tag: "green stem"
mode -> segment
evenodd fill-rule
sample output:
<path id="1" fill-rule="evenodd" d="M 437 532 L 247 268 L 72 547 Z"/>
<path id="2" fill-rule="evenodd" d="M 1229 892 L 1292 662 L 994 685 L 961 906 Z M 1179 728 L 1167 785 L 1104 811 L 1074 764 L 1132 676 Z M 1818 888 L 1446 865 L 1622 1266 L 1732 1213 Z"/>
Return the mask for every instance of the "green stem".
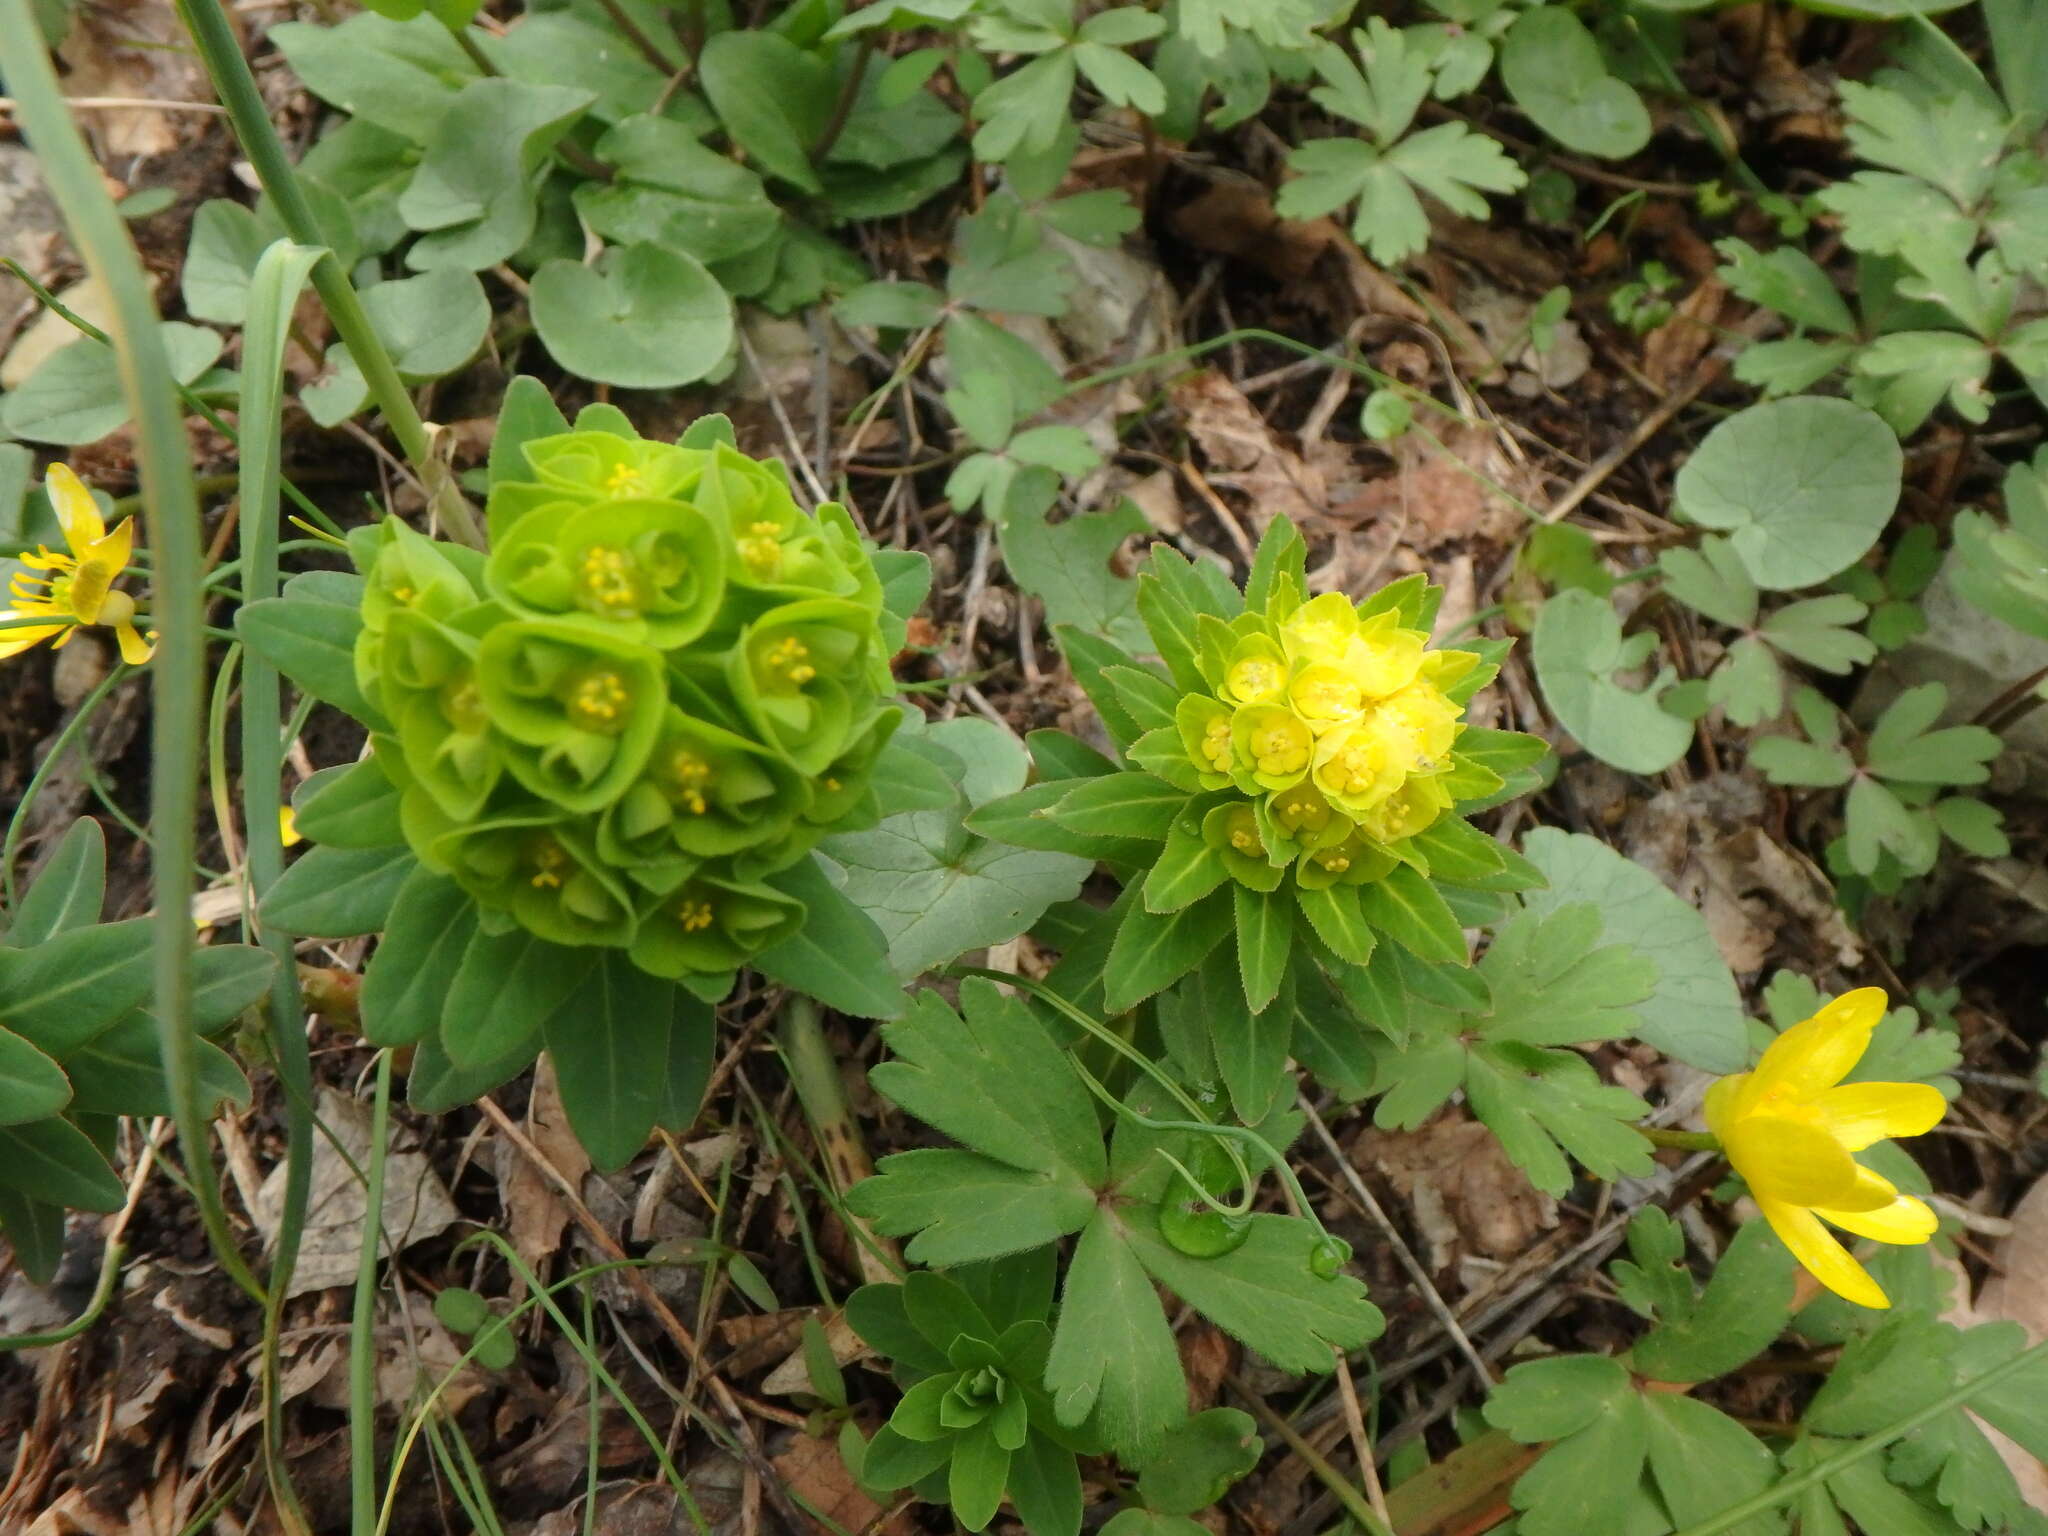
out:
<path id="1" fill-rule="evenodd" d="M 392 1056 L 388 1050 L 378 1052 L 365 1195 L 367 1213 L 360 1245 L 350 1333 L 349 1394 L 351 1529 L 355 1536 L 372 1536 L 377 1527 L 377 1488 L 375 1442 L 377 1350 L 375 1346 L 377 1270 L 381 1244 L 384 1175 L 389 1125 Z"/>
<path id="2" fill-rule="evenodd" d="M 153 1003 L 163 1064 L 185 1160 L 199 1199 L 202 1221 L 225 1272 L 258 1300 L 265 1293 L 238 1250 L 221 1202 L 199 1092 L 191 1023 L 193 929 L 190 918 L 201 754 L 196 728 L 204 717 L 203 546 L 183 415 L 142 263 L 96 163 L 70 116 L 27 0 L 0 0 L 0 62 L 14 97 L 15 113 L 38 157 L 38 166 L 88 271 L 105 287 L 113 309 L 112 332 L 123 390 L 133 420 L 146 522 L 155 559 L 153 611 L 160 637 L 153 666 L 151 802 L 154 918 Z"/>
<path id="3" fill-rule="evenodd" d="M 808 159 L 813 166 L 820 165 L 847 125 L 858 97 L 864 74 L 874 50 L 877 30 L 871 29 L 861 34 L 849 72 L 842 84 L 831 115 L 817 139 L 808 151 Z"/>
<path id="4" fill-rule="evenodd" d="M 1636 1131 L 1655 1146 L 1697 1152 L 1720 1152 L 1721 1144 L 1717 1138 L 1708 1133 L 1678 1131 L 1637 1124 Z"/>
<path id="5" fill-rule="evenodd" d="M 118 1240 L 107 1243 L 96 1288 L 86 1309 L 69 1322 L 52 1331 L 0 1337 L 0 1354 L 27 1349 L 44 1348 L 60 1344 L 80 1335 L 96 1323 L 110 1302 L 126 1247 Z"/>
<path id="6" fill-rule="evenodd" d="M 1966 1404 L 1980 1392 L 2048 1357 L 2047 1340 L 1965 1382 L 1934 1403 L 1755 1495 L 1685 1529 L 1677 1536 L 1717 1536 L 1759 1515 L 1767 1513 L 1801 1493 L 1832 1478 L 1856 1464 L 1877 1455 L 1902 1437 Z"/>
<path id="7" fill-rule="evenodd" d="M 271 1051 L 283 1096 L 287 1136 L 284 1186 L 269 1277 L 262 1355 L 267 1454 L 274 1469 L 285 1467 L 281 1348 L 283 1309 L 291 1288 L 309 1198 L 313 1149 L 312 1070 L 292 939 L 257 925 L 254 914 L 285 868 L 280 822 L 283 755 L 281 678 L 275 666 L 253 652 L 246 652 L 241 713 L 241 802 L 246 869 L 244 922 L 275 962 L 275 975 L 266 999 Z M 243 602 L 273 598 L 279 589 L 278 561 L 284 356 L 291 315 L 313 268 L 324 258 L 321 249 L 279 240 L 264 250 L 252 274 L 242 356 L 239 558 Z"/>
<path id="8" fill-rule="evenodd" d="M 292 241 L 307 247 L 323 247 L 323 235 L 219 0 L 178 0 L 178 9 L 200 53 L 241 146 Z M 451 533 L 480 549 L 485 542 L 472 510 L 434 459 L 427 429 L 386 348 L 376 333 L 347 274 L 330 251 L 313 268 L 312 281 L 335 328 L 362 373 L 371 396 Z"/>
<path id="9" fill-rule="evenodd" d="M 89 339 L 111 346 L 111 339 L 103 330 L 65 306 L 29 272 L 13 259 L 0 256 L 0 266 L 25 285 L 41 307 L 48 309 Z M 182 403 L 191 412 L 201 417 L 232 444 L 239 444 L 239 430 L 187 386 L 176 385 Z M 331 527 L 331 520 L 290 481 L 283 482 L 283 490 L 309 516 Z M 235 485 L 235 476 L 198 476 L 195 481 L 197 493 L 203 497 Z M 140 496 L 114 498 L 114 510 L 119 516 L 133 515 L 141 506 Z"/>

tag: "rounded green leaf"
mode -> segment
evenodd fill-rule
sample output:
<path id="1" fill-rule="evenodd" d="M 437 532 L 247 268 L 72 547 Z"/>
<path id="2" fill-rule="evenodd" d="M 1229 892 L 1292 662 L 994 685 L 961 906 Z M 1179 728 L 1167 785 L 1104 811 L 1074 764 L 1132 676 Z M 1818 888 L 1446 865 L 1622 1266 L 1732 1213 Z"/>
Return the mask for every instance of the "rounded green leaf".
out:
<path id="1" fill-rule="evenodd" d="M 1693 522 L 1728 533 L 1733 548 L 1758 586 L 1777 591 L 1813 585 L 1848 567 L 1873 545 L 1891 517 L 1900 493 L 1903 458 L 1897 438 L 1878 415 L 1846 400 L 1805 396 L 1756 405 L 1724 421 L 1711 432 L 1675 478 L 1678 509 Z"/>
<path id="2" fill-rule="evenodd" d="M 1634 88 L 1609 72 L 1593 34 L 1567 8 L 1545 5 L 1525 13 L 1508 32 L 1501 49 L 1502 78 L 1517 105 L 1544 131 L 1573 150 L 1606 158 L 1622 158 L 1637 152 L 1649 141 L 1651 126 L 1648 112 Z"/>
<path id="3" fill-rule="evenodd" d="M 1628 772 L 1659 773 L 1684 755 L 1692 740 L 1693 726 L 1663 708 L 1660 699 L 1672 680 L 1668 667 L 1640 691 L 1624 685 L 1619 676 L 1645 664 L 1656 637 L 1645 634 L 1624 639 L 1619 619 L 1608 599 L 1571 587 L 1555 594 L 1541 608 L 1532 636 L 1531 656 L 1542 692 L 1559 721 L 1595 756 Z"/>
<path id="4" fill-rule="evenodd" d="M 671 388 L 705 377 L 725 359 L 735 336 L 731 298 L 699 260 L 681 252 L 643 243 L 605 251 L 594 268 L 565 259 L 550 260 L 535 273 L 530 294 L 534 323 L 550 353 L 564 367 L 586 379 L 631 388 Z"/>

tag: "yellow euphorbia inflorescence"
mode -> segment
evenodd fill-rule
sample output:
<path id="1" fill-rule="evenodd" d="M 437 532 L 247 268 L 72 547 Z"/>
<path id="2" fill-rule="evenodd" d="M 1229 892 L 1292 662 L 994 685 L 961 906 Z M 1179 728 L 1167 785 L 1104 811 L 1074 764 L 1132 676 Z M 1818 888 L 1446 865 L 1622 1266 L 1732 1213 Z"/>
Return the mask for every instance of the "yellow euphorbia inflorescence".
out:
<path id="1" fill-rule="evenodd" d="M 1770 1043 L 1753 1071 L 1719 1080 L 1708 1093 L 1704 1115 L 1733 1167 L 1746 1181 L 1763 1215 L 1801 1264 L 1828 1289 L 1863 1306 L 1882 1309 L 1890 1304 L 1882 1288 L 1826 1229 L 1822 1222 L 1879 1242 L 1903 1245 L 1928 1241 L 1938 1225 L 1932 1208 L 1856 1161 L 1852 1155 L 1884 1139 L 1923 1134 L 1940 1122 L 1947 1105 L 1940 1091 L 1925 1083 L 1842 1082 L 1864 1054 L 1888 1004 L 1883 990 L 1863 987 L 1835 999 Z"/>
<path id="2" fill-rule="evenodd" d="M 153 649 L 137 629 L 135 599 L 113 586 L 127 567 L 132 551 L 133 521 L 123 519 L 110 533 L 89 491 L 68 467 L 58 463 L 50 467 L 44 486 L 64 534 L 66 551 L 53 551 L 45 547 L 19 557 L 23 566 L 42 575 L 17 572 L 10 583 L 9 612 L 15 618 L 51 618 L 61 622 L 45 625 L 28 624 L 0 629 L 0 659 L 13 656 L 49 639 L 54 650 L 67 644 L 79 626 L 104 626 L 114 631 L 123 660 L 135 666 L 149 661 Z"/>
<path id="3" fill-rule="evenodd" d="M 1406 626 L 1393 608 L 1364 613 L 1342 594 L 1331 592 L 1294 606 L 1290 611 L 1247 614 L 1230 625 L 1228 642 L 1212 637 L 1204 668 L 1213 690 L 1184 696 L 1177 713 L 1183 745 L 1209 791 L 1232 786 L 1248 797 L 1257 814 L 1262 843 L 1292 861 L 1315 882 L 1368 878 L 1392 864 L 1386 848 L 1428 829 L 1454 802 L 1442 781 L 1461 730 L 1463 705 L 1448 692 L 1480 663 L 1473 652 L 1428 649 L 1426 632 Z"/>

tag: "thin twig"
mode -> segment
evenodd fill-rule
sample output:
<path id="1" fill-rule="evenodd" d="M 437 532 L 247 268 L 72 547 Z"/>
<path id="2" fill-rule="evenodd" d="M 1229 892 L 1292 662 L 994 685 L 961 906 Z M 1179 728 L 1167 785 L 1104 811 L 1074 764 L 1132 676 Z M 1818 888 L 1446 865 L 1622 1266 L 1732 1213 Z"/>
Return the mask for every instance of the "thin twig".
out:
<path id="1" fill-rule="evenodd" d="M 1385 1234 L 1395 1254 L 1452 1340 L 1483 1382 L 1490 1383 L 1496 1378 L 1471 1340 L 1396 1226 L 1392 1223 L 1348 1157 L 1343 1152 L 1306 1092 L 1298 1092 L 1298 1101 L 1315 1133 L 1336 1163 L 1338 1171 L 1354 1197 Z"/>
<path id="2" fill-rule="evenodd" d="M 1348 1430 L 1369 1501 L 1382 1523 L 1391 1528 L 1392 1522 L 1349 1364 L 1342 1350 L 1333 1346 L 1334 1372 L 1338 1385 Z"/>

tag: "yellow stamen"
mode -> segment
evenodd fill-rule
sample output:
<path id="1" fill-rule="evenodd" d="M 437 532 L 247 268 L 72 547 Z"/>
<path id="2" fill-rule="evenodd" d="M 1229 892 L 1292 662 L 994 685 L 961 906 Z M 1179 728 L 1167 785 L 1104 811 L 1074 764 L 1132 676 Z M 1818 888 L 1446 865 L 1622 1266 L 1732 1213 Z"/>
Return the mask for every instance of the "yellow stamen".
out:
<path id="1" fill-rule="evenodd" d="M 668 766 L 669 777 L 676 797 L 692 814 L 701 815 L 708 809 L 702 790 L 713 778 L 710 764 L 687 749 L 678 746 L 671 755 Z"/>
<path id="2" fill-rule="evenodd" d="M 583 590 L 594 605 L 622 617 L 637 615 L 639 607 L 639 590 L 635 577 L 635 562 L 626 551 L 608 545 L 592 545 L 584 554 L 580 579 Z"/>
<path id="3" fill-rule="evenodd" d="M 570 863 L 568 855 L 558 842 L 549 837 L 541 840 L 535 847 L 532 855 L 535 871 L 529 884 L 535 889 L 559 889 L 563 882 L 562 872 Z"/>
<path id="4" fill-rule="evenodd" d="M 765 664 L 771 672 L 779 673 L 787 682 L 800 687 L 816 677 L 816 669 L 808 663 L 809 652 L 806 646 L 794 636 L 786 636 L 769 648 L 764 658 Z"/>
<path id="5" fill-rule="evenodd" d="M 781 527 L 775 521 L 761 520 L 749 525 L 744 535 L 736 539 L 736 550 L 752 575 L 764 579 L 779 572 L 782 558 Z"/>
<path id="6" fill-rule="evenodd" d="M 686 898 L 677 906 L 676 915 L 685 933 L 699 931 L 711 925 L 714 917 L 714 909 L 708 901 Z"/>
<path id="7" fill-rule="evenodd" d="M 606 490 L 615 498 L 625 498 L 641 493 L 644 488 L 644 481 L 638 469 L 622 463 L 612 468 L 605 481 Z"/>
<path id="8" fill-rule="evenodd" d="M 606 669 L 590 672 L 574 685 L 568 701 L 568 713 L 575 724 L 589 730 L 602 731 L 618 726 L 632 699 L 631 691 L 617 672 Z"/>
<path id="9" fill-rule="evenodd" d="M 1230 722 L 1227 717 L 1219 716 L 1210 721 L 1205 730 L 1201 745 L 1202 754 L 1215 772 L 1228 772 L 1232 765 L 1233 757 Z"/>

